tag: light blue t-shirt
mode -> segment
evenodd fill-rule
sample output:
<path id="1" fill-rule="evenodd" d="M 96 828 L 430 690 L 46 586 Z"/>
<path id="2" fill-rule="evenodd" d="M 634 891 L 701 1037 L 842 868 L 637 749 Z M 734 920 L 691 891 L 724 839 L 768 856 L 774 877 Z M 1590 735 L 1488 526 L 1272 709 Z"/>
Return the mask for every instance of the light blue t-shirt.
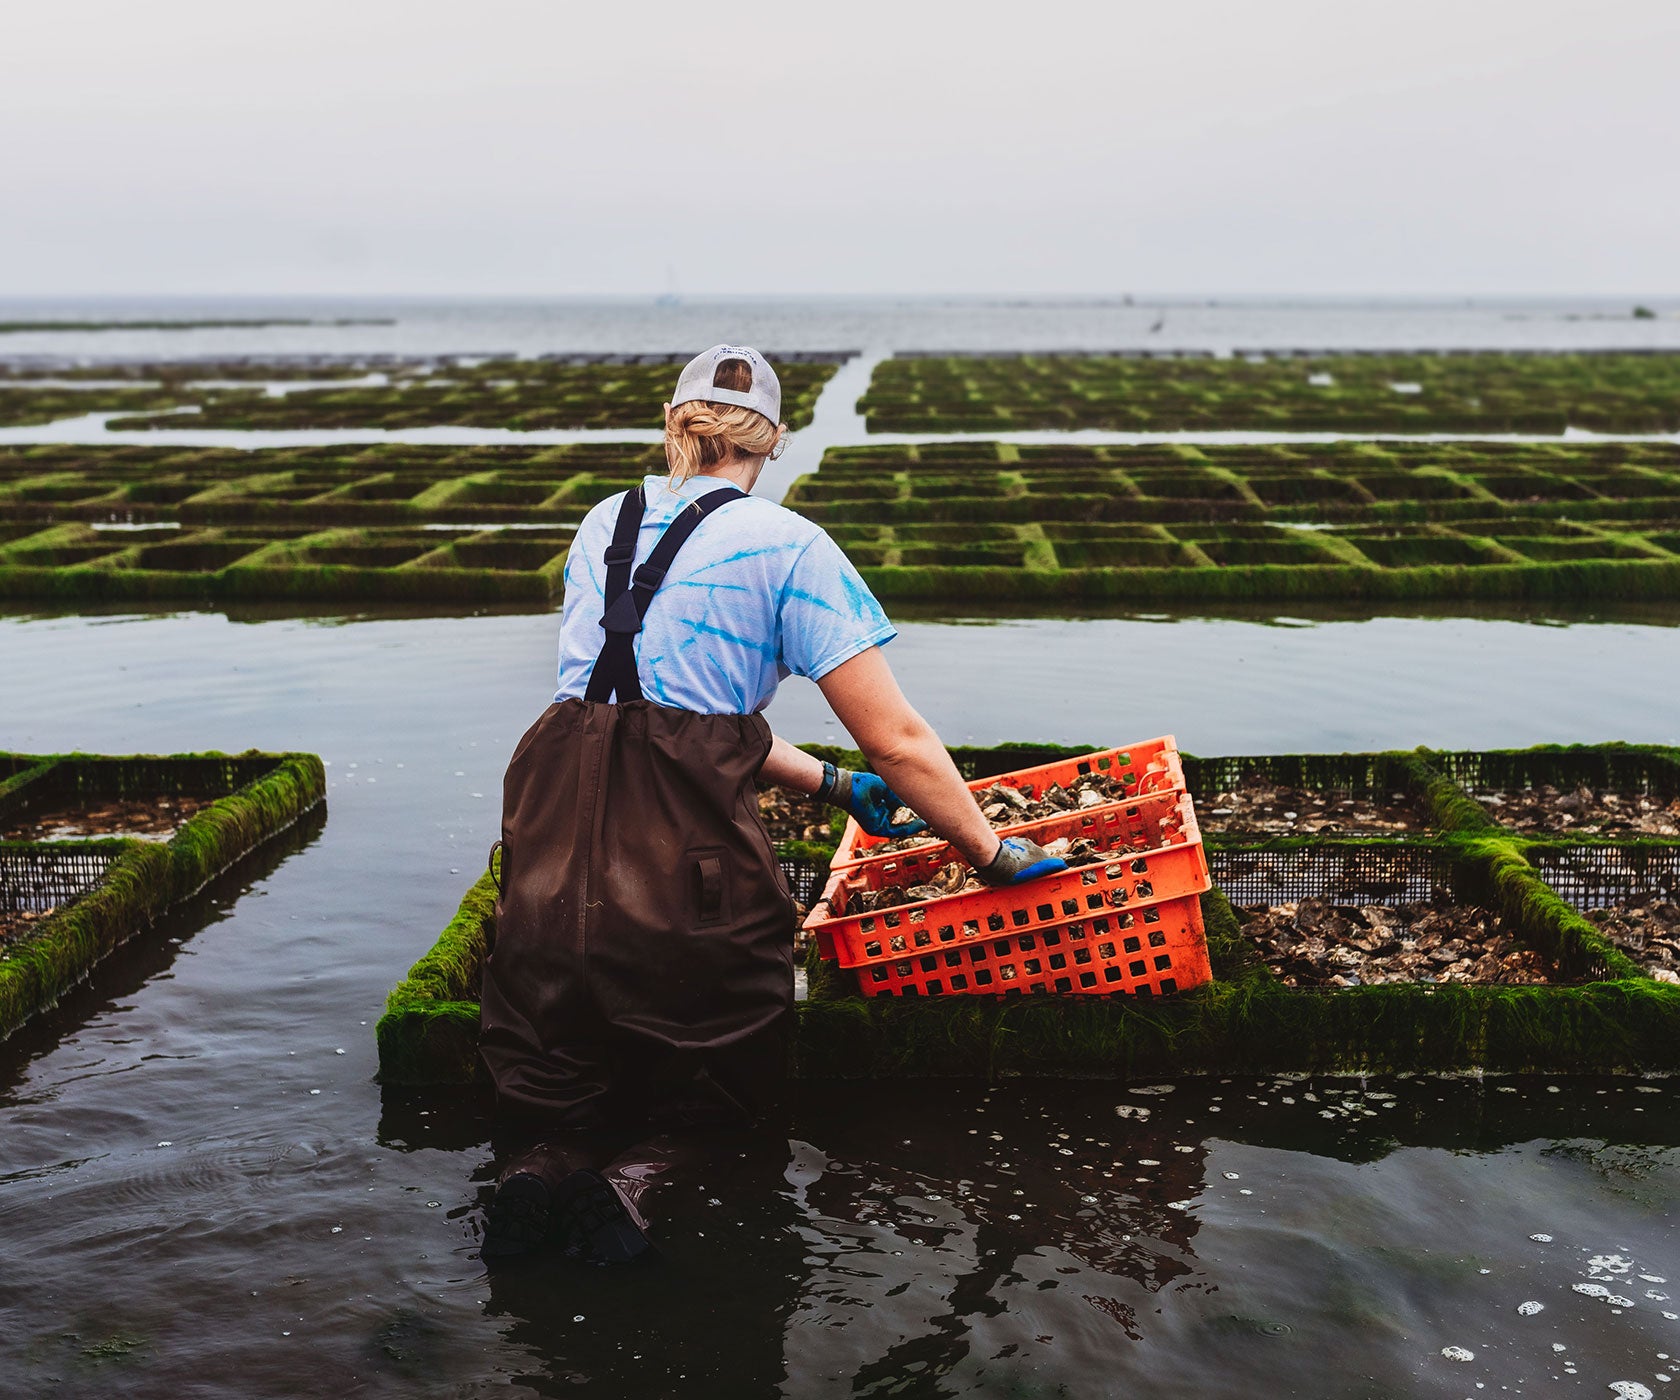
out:
<path id="1" fill-rule="evenodd" d="M 706 517 L 683 546 L 655 595 L 634 644 L 644 697 L 659 705 L 700 713 L 745 714 L 763 710 L 789 673 L 816 680 L 859 653 L 891 640 L 897 633 L 850 561 L 819 526 L 769 501 L 752 497 L 733 501 Z M 602 646 L 606 552 L 622 502 L 622 493 L 595 505 L 578 530 L 566 563 L 556 701 L 583 697 Z M 673 491 L 666 476 L 646 477 L 646 505 L 637 542 L 635 566 L 643 562 L 683 505 L 729 484 L 715 477 L 693 477 Z"/>

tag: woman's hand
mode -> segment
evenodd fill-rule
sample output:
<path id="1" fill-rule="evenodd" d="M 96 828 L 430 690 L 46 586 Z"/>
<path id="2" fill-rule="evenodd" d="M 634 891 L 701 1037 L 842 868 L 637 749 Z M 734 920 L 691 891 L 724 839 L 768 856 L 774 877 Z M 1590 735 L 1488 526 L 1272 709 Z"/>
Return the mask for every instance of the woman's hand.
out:
<path id="1" fill-rule="evenodd" d="M 1048 852 L 1041 846 L 1026 837 L 1014 836 L 1002 839 L 998 854 L 990 863 L 976 869 L 977 876 L 988 885 L 997 886 L 1020 884 L 1046 875 L 1064 872 L 1068 868 L 1065 860 Z"/>
<path id="2" fill-rule="evenodd" d="M 868 834 L 878 837 L 900 838 L 918 834 L 927 829 L 927 823 L 912 812 L 909 820 L 897 823 L 893 821 L 893 813 L 906 805 L 879 776 L 871 773 L 858 773 L 826 762 L 823 766 L 823 781 L 815 795 L 837 807 L 844 808 Z"/>
<path id="3" fill-rule="evenodd" d="M 761 782 L 812 794 L 843 809 L 858 820 L 863 829 L 873 836 L 902 837 L 920 833 L 928 825 L 918 817 L 895 825 L 892 821 L 893 812 L 906 805 L 883 779 L 871 773 L 859 773 L 822 762 L 774 735 L 771 749 L 757 775 Z"/>

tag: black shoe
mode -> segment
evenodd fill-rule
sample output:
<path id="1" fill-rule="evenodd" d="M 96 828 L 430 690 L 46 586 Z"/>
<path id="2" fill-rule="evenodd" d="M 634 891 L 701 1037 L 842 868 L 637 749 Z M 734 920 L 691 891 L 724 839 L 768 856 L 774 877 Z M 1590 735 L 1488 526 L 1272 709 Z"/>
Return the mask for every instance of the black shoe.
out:
<path id="1" fill-rule="evenodd" d="M 546 1242 L 552 1233 L 553 1213 L 549 1188 L 540 1175 L 529 1172 L 518 1172 L 509 1176 L 498 1185 L 488 1212 L 480 1256 L 484 1260 L 510 1257 L 531 1252 Z"/>
<path id="2" fill-rule="evenodd" d="M 548 1207 L 555 1237 L 568 1255 L 601 1265 L 630 1263 L 648 1254 L 651 1249 L 646 1223 L 619 1191 L 596 1170 L 586 1169 L 572 1172 L 560 1185 Z"/>

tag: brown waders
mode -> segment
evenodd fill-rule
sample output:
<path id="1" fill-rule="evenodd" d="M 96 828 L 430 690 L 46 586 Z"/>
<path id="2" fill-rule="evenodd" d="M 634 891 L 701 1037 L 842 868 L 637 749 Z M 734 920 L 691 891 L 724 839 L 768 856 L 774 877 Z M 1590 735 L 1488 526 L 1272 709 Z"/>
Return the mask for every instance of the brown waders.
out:
<path id="1" fill-rule="evenodd" d="M 633 578 L 630 569 L 644 503 L 640 489 L 628 493 L 607 558 L 605 642 L 585 697 L 552 704 L 521 739 L 506 773 L 495 935 L 483 976 L 481 1052 L 494 1081 L 500 1118 L 518 1124 L 526 1140 L 563 1133 L 549 1149 L 574 1165 L 585 1140 L 569 1130 L 651 1130 L 747 1124 L 774 1098 L 783 1076 L 792 1003 L 792 900 L 757 808 L 755 777 L 772 743 L 769 726 L 759 715 L 706 715 L 657 706 L 640 697 L 633 638 L 673 555 L 707 513 L 743 494 L 732 489 L 710 493 L 678 516 Z M 541 1178 L 545 1171 L 522 1158 L 513 1170 Z"/>

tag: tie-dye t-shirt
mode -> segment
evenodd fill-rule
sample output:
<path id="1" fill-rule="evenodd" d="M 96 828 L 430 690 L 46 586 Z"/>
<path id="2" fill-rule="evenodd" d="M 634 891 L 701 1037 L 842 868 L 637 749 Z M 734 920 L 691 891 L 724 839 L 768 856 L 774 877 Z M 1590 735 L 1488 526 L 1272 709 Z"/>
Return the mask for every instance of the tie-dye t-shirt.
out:
<path id="1" fill-rule="evenodd" d="M 680 551 L 649 606 L 643 629 L 634 639 L 640 681 L 646 699 L 663 706 L 701 713 L 752 714 L 768 705 L 782 679 L 791 674 L 816 680 L 863 651 L 891 640 L 897 633 L 850 561 L 819 526 L 769 501 L 749 497 L 728 504 L 705 518 Z M 604 610 L 605 553 L 624 497 L 616 495 L 596 505 L 582 522 L 566 563 L 556 700 L 583 697 L 605 636 L 599 622 Z M 682 506 L 727 484 L 715 478 L 693 477 L 674 490 L 665 476 L 645 480 L 646 507 L 638 537 L 635 564 L 641 565 Z"/>

